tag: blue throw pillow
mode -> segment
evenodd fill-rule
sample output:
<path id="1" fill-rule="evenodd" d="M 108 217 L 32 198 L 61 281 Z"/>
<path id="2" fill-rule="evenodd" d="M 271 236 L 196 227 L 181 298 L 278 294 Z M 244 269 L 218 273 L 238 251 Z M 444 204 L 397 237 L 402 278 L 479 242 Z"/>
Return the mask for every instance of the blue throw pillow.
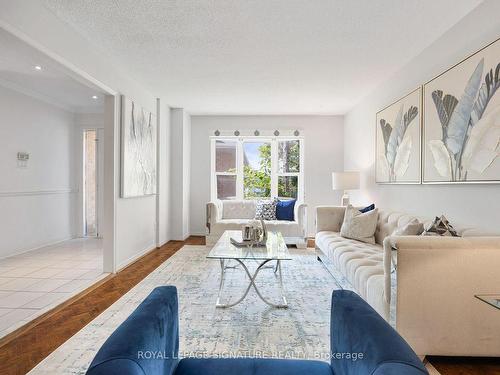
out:
<path id="1" fill-rule="evenodd" d="M 365 213 L 375 209 L 375 204 L 372 204 L 368 206 L 361 209 L 358 210 L 362 213 Z"/>
<path id="2" fill-rule="evenodd" d="M 276 210 L 276 216 L 277 220 L 295 221 L 294 220 L 294 208 L 296 201 L 296 199 L 292 199 L 290 200 L 279 200 L 277 201 Z"/>

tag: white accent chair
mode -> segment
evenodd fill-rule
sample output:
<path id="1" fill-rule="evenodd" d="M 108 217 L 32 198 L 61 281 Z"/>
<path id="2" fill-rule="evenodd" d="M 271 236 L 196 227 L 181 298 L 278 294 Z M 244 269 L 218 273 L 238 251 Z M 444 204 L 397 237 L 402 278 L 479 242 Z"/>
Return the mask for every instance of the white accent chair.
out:
<path id="1" fill-rule="evenodd" d="M 397 265 L 395 281 L 396 293 L 395 314 L 396 328 L 418 355 L 469 356 L 500 356 L 500 311 L 476 298 L 476 294 L 500 294 L 500 237 L 471 229 L 454 227 L 463 237 L 419 236 L 390 237 L 395 228 L 403 226 L 416 217 L 406 214 L 380 210 L 375 236 L 376 244 L 369 244 L 341 237 L 339 232 L 343 221 L 345 207 L 322 206 L 316 208 L 316 235 L 315 240 L 318 257 L 327 267 L 333 267 L 342 274 L 358 293 L 388 321 L 391 302 L 391 280 L 392 262 Z M 431 220 L 418 218 L 425 225 Z"/>
<path id="2" fill-rule="evenodd" d="M 217 241 L 226 230 L 239 230 L 245 225 L 255 220 L 256 205 L 256 201 L 252 200 L 218 200 L 207 204 L 207 210 L 206 214 L 207 220 L 206 225 L 207 229 L 206 244 L 210 246 L 215 244 Z M 287 244 L 291 245 L 295 245 L 299 248 L 306 248 L 307 244 L 307 220 L 306 213 L 307 205 L 300 202 L 296 202 L 294 210 L 294 221 L 277 220 L 269 221 L 265 221 L 266 226 L 269 231 L 277 231 L 281 232 Z"/>

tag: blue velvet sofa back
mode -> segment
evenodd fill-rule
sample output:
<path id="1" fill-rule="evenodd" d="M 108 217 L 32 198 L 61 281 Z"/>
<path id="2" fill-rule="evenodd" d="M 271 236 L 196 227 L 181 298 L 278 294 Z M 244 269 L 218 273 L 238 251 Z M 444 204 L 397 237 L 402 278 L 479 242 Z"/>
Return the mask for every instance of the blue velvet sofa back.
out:
<path id="1" fill-rule="evenodd" d="M 129 375 L 159 374 L 166 375 L 172 374 L 177 366 L 178 361 L 177 357 L 179 346 L 178 323 L 178 308 L 177 289 L 173 286 L 156 287 L 151 293 L 123 323 L 117 328 L 100 349 L 88 369 L 87 374 L 96 375 L 112 374 Z"/>
<path id="2" fill-rule="evenodd" d="M 178 332 L 178 313 L 177 290 L 172 286 L 157 287 L 116 330 L 101 347 L 87 371 L 88 375 L 118 374 L 123 375 L 218 375 L 222 374 L 247 375 L 271 374 L 276 375 L 416 375 L 428 374 L 425 367 L 409 346 L 394 329 L 363 300 L 353 292 L 340 290 L 334 291 L 332 295 L 331 333 L 331 363 L 310 360 L 268 359 L 199 359 L 189 358 L 178 360 L 179 337 Z"/>

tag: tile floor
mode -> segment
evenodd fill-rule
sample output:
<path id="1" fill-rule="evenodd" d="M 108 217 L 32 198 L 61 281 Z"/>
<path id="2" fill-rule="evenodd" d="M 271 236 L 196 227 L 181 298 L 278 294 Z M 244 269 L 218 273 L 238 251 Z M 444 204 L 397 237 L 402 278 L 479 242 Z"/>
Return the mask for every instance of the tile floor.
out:
<path id="1" fill-rule="evenodd" d="M 91 285 L 104 276 L 102 265 L 103 261 L 102 244 L 102 239 L 83 238 L 67 241 L 16 256 L 0 259 L 0 338 L 16 329 Z"/>

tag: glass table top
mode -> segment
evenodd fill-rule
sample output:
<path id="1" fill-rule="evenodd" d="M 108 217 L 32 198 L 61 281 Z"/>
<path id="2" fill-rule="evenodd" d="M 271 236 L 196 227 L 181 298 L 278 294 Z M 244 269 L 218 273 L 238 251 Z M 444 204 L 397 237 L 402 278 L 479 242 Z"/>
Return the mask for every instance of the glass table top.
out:
<path id="1" fill-rule="evenodd" d="M 242 234 L 241 230 L 233 230 L 229 231 L 225 231 L 224 233 L 211 250 L 207 256 L 207 258 L 221 259 L 238 259 L 277 260 L 288 260 L 292 259 L 284 240 L 283 235 L 279 232 L 268 232 L 268 236 L 266 246 L 247 246 L 241 247 L 233 245 L 230 240 L 232 238 L 238 242 L 242 242 Z"/>
<path id="2" fill-rule="evenodd" d="M 475 295 L 475 297 L 488 304 L 500 310 L 500 294 L 495 294 L 497 295 Z"/>

